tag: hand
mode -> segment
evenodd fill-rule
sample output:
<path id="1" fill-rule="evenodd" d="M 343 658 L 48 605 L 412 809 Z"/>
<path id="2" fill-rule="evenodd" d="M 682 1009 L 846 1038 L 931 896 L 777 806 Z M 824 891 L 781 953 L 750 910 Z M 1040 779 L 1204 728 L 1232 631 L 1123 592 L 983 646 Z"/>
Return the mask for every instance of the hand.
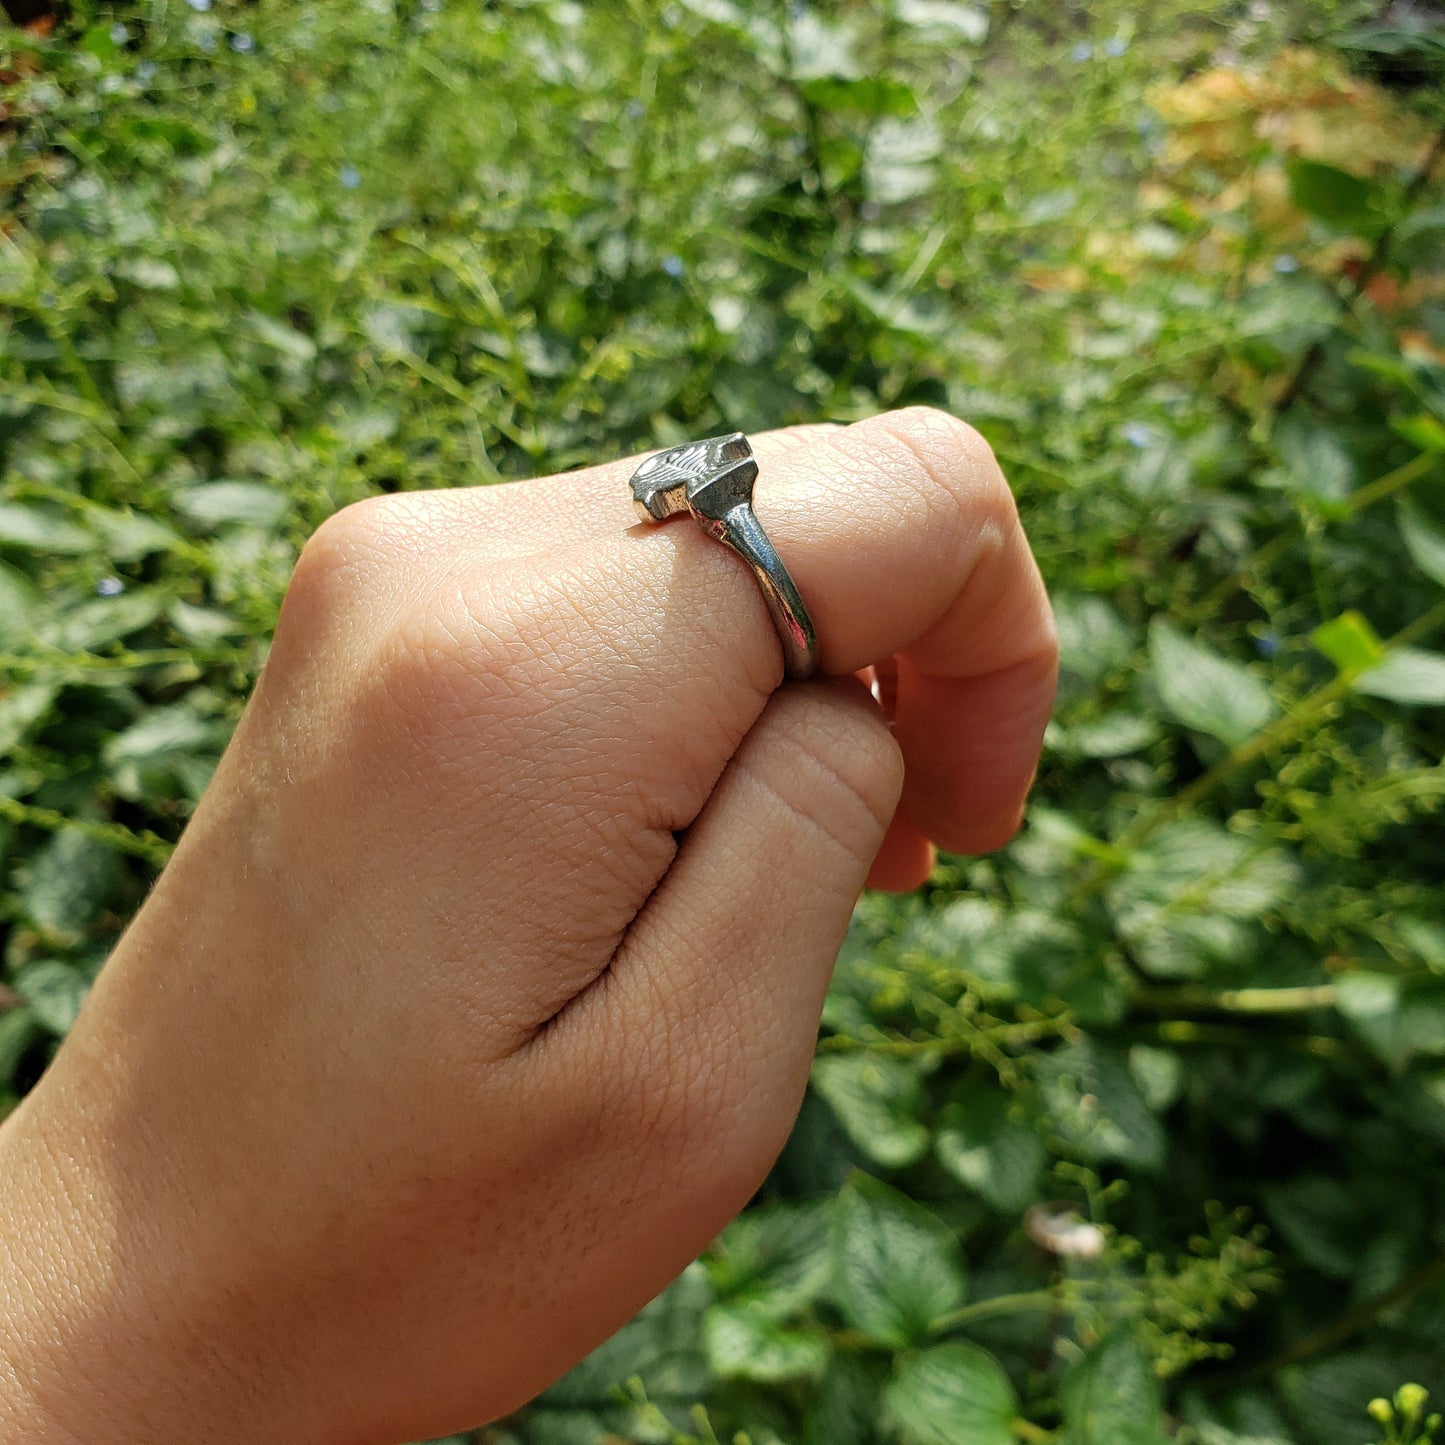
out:
<path id="1" fill-rule="evenodd" d="M 757 438 L 757 511 L 813 612 L 828 680 L 781 686 L 780 649 L 757 587 L 740 561 L 689 523 L 636 527 L 624 462 L 517 486 L 380 498 L 340 512 L 304 549 L 261 682 L 176 855 L 106 967 L 56 1063 L 0 1132 L 0 1341 L 0 1436 L 36 1441 L 397 1442 L 474 1425 L 519 1406 L 613 1331 L 699 1252 L 754 1191 L 786 1138 L 804 1087 L 827 979 L 860 886 L 913 887 L 931 866 L 931 843 L 967 853 L 1001 846 L 1017 826 L 1052 697 L 1057 653 L 1047 600 L 1003 480 L 981 439 L 946 414 L 914 409 L 840 429 L 807 428 Z M 892 729 L 853 673 L 876 664 L 895 697 Z"/>

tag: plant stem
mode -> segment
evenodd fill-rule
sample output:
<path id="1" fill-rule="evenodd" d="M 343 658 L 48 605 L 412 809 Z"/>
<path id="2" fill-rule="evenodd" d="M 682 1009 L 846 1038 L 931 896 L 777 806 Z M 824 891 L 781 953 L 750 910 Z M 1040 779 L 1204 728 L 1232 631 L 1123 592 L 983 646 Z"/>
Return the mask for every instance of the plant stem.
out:
<path id="1" fill-rule="evenodd" d="M 1252 1015 L 1286 1014 L 1333 1006 L 1336 998 L 1335 985 L 1321 985 L 1271 988 L 1263 987 L 1216 990 L 1186 987 L 1174 989 L 1146 989 L 1134 994 L 1134 1006 L 1169 1015 L 1178 1010 L 1234 1013 Z"/>
<path id="2" fill-rule="evenodd" d="M 1038 1290 L 996 1296 L 967 1305 L 936 1320 L 931 1327 L 931 1332 L 936 1335 L 949 1333 L 975 1321 L 996 1315 L 1030 1311 L 1052 1311 L 1059 1303 L 1052 1291 Z"/>

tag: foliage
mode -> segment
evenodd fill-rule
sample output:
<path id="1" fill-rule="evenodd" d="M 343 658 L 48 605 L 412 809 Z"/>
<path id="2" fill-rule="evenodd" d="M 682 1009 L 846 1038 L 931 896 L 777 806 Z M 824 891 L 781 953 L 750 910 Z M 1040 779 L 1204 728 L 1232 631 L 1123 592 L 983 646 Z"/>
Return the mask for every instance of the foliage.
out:
<path id="1" fill-rule="evenodd" d="M 1001 856 L 946 860 L 919 896 L 862 900 L 830 995 L 810 1099 L 765 1194 L 673 1288 L 524 1415 L 482 1438 L 539 1445 L 694 1440 L 1101 1445 L 1330 1445 L 1429 1438 L 1423 1391 L 1445 1389 L 1445 909 L 1438 889 L 1445 689 L 1445 197 L 1440 192 L 1442 32 L 1353 3 L 1052 7 L 923 0 L 785 7 L 760 0 L 678 0 L 673 5 L 369 0 L 347 6 L 141 1 L 77 8 L 56 34 L 5 32 L 0 60 L 0 820 L 7 989 L 0 997 L 0 1080 L 11 1101 L 34 1081 L 200 793 L 257 671 L 299 541 L 336 506 L 378 490 L 490 482 L 703 434 L 930 401 L 974 420 L 1006 461 L 1057 604 L 1066 668 L 1029 827 Z"/>

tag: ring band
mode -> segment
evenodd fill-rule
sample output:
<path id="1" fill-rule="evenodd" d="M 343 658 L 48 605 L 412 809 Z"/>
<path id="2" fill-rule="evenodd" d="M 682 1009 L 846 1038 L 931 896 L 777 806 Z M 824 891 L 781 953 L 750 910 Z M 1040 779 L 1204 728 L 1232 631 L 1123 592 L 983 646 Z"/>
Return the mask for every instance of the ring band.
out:
<path id="1" fill-rule="evenodd" d="M 689 510 L 703 531 L 735 552 L 748 566 L 760 588 L 783 647 L 786 675 L 794 679 L 806 678 L 818 670 L 817 634 L 799 592 L 753 511 L 751 497 L 758 468 L 747 439 L 741 432 L 679 446 L 647 458 L 633 474 L 631 484 L 635 507 L 643 522 L 660 522 Z"/>

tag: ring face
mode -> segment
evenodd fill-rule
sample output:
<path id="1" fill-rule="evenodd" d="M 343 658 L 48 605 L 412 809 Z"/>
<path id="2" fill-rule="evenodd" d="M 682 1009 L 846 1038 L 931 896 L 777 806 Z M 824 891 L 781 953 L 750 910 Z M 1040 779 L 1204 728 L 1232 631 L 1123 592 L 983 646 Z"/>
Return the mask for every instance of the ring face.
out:
<path id="1" fill-rule="evenodd" d="M 796 587 L 753 512 L 751 500 L 758 469 L 748 441 L 741 432 L 677 446 L 648 458 L 633 473 L 631 484 L 635 508 L 643 522 L 660 522 L 689 511 L 706 534 L 732 549 L 748 565 L 763 594 L 784 649 L 787 676 L 798 679 L 811 675 L 818 667 L 816 632 Z"/>

